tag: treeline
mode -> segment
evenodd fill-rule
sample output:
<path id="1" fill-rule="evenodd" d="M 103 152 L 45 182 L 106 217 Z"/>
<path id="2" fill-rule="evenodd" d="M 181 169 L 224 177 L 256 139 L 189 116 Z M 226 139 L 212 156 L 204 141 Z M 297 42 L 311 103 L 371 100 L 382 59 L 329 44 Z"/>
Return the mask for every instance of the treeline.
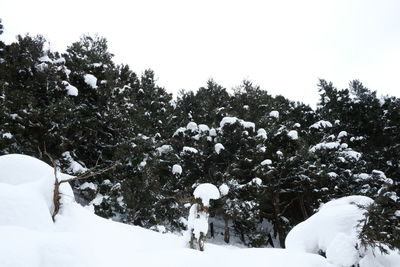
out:
<path id="1" fill-rule="evenodd" d="M 115 65 L 105 38 L 85 36 L 68 47 L 65 53 L 48 51 L 46 40 L 40 36 L 27 36 L 17 36 L 17 42 L 7 45 L 0 41 L 0 154 L 23 153 L 48 161 L 43 154 L 44 147 L 55 159 L 64 172 L 77 174 L 95 166 L 122 163 L 114 173 L 100 175 L 89 181 L 74 184 L 76 196 L 81 202 L 94 205 L 96 213 L 104 217 L 149 228 L 183 231 L 194 186 L 199 183 L 209 182 L 219 187 L 224 196 L 212 205 L 211 215 L 225 224 L 225 241 L 229 242 L 229 236 L 236 235 L 248 246 L 284 245 L 283 241 L 290 228 L 311 216 L 321 204 L 335 198 L 351 195 L 365 195 L 375 199 L 375 204 L 369 207 L 360 237 L 365 244 L 372 245 L 384 244 L 399 248 L 400 188 L 400 100 L 395 97 L 380 98 L 357 81 L 352 81 L 347 89 L 340 90 L 322 79 L 318 84 L 320 99 L 316 111 L 303 103 L 290 101 L 282 96 L 272 96 L 249 81 L 245 81 L 230 94 L 225 88 L 211 80 L 195 92 L 182 90 L 175 99 L 155 82 L 154 73 L 149 69 L 139 76 L 126 65 Z"/>

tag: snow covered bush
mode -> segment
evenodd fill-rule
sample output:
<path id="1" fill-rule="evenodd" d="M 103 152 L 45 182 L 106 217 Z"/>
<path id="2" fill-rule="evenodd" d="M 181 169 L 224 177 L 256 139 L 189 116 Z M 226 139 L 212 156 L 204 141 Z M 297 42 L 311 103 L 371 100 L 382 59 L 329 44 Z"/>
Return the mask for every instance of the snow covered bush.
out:
<path id="1" fill-rule="evenodd" d="M 194 196 L 197 202 L 191 206 L 189 213 L 188 222 L 188 230 L 190 234 L 190 240 L 189 242 L 190 248 L 194 249 L 196 245 L 194 244 L 198 241 L 200 251 L 204 251 L 204 244 L 205 240 L 208 230 L 208 224 L 209 212 L 208 214 L 209 206 L 209 202 L 211 199 L 215 200 L 220 198 L 220 193 L 217 187 L 209 183 L 205 183 L 197 186 L 193 193 Z"/>

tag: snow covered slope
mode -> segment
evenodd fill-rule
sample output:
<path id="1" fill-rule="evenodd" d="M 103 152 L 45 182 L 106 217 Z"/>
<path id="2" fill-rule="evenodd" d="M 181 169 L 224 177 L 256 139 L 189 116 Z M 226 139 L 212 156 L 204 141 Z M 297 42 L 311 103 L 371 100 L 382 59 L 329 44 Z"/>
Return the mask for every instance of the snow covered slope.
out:
<path id="1" fill-rule="evenodd" d="M 126 225 L 110 221 L 99 217 L 73 201 L 71 188 L 67 184 L 63 190 L 63 203 L 60 213 L 56 218 L 56 223 L 52 223 L 51 216 L 52 207 L 49 198 L 54 180 L 53 168 L 38 160 L 27 156 L 19 155 L 0 156 L 0 266 L 5 267 L 68 267 L 83 266 L 88 267 L 159 266 L 167 267 L 228 266 L 232 267 L 255 266 L 290 267 L 322 267 L 335 266 L 330 264 L 321 256 L 300 251 L 293 251 L 281 249 L 243 249 L 206 244 L 205 253 L 187 248 L 187 243 L 183 237 L 170 234 L 161 234 L 138 227 Z M 67 177 L 60 173 L 59 177 Z"/>

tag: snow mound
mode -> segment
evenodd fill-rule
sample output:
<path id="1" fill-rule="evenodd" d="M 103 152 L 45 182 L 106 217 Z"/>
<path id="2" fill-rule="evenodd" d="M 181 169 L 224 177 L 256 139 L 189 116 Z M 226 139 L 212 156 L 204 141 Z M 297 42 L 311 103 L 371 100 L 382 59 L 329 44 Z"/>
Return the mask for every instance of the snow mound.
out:
<path id="1" fill-rule="evenodd" d="M 331 201 L 322 206 L 318 212 L 305 221 L 294 227 L 288 234 L 286 238 L 285 243 L 287 249 L 313 253 L 318 253 L 319 250 L 326 251 L 329 246 L 338 234 L 352 235 L 356 235 L 358 221 L 364 218 L 364 210 L 360 209 L 357 205 L 366 205 L 370 204 L 374 201 L 368 197 L 360 196 L 350 196 Z"/>
<path id="2" fill-rule="evenodd" d="M 44 162 L 30 156 L 15 154 L 0 156 L 0 225 L 4 225 L 24 227 L 28 229 L 46 229 L 52 226 L 51 214 L 53 209 L 52 195 L 55 181 L 54 172 L 54 168 Z M 61 199 L 61 203 L 70 203 L 74 198 L 72 190 L 68 183 L 63 183 L 60 187 Z M 68 179 L 72 177 L 57 171 L 57 176 L 59 180 Z"/>
<path id="3" fill-rule="evenodd" d="M 18 154 L 9 154 L 7 155 L 0 156 L 0 183 L 4 183 L 14 185 L 18 185 L 35 182 L 42 180 L 50 180 L 51 183 L 54 183 L 54 168 L 42 161 L 30 156 Z M 68 179 L 74 177 L 57 171 L 57 176 L 59 180 Z"/>
<path id="4" fill-rule="evenodd" d="M 204 206 L 209 206 L 209 202 L 211 198 L 212 199 L 215 200 L 220 198 L 220 193 L 218 189 L 215 185 L 208 183 L 204 183 L 197 186 L 193 193 L 194 197 L 197 198 L 201 199 Z"/>
<path id="5" fill-rule="evenodd" d="M 400 255 L 395 256 L 396 252 L 390 251 L 389 255 L 384 255 L 376 250 L 356 250 L 360 245 L 357 237 L 360 230 L 359 221 L 365 217 L 364 212 L 366 211 L 358 206 L 367 206 L 373 203 L 373 200 L 364 196 L 350 196 L 331 201 L 322 206 L 318 212 L 305 221 L 299 224 L 292 229 L 286 237 L 285 243 L 287 250 L 311 253 L 317 254 L 321 251 L 326 252 L 326 257 L 328 261 L 336 266 L 350 266 L 360 264 L 361 267 L 374 266 L 379 266 L 380 262 L 386 262 L 383 266 L 389 267 L 398 265 L 392 263 L 400 262 Z"/>

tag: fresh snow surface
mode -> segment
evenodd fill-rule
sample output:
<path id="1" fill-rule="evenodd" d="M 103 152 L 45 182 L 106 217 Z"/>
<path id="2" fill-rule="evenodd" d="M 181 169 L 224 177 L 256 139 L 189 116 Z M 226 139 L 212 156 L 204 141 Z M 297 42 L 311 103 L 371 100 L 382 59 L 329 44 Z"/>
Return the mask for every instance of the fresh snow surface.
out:
<path id="1" fill-rule="evenodd" d="M 198 185 L 194 191 L 193 194 L 196 199 L 198 198 L 201 199 L 204 206 L 209 206 L 209 202 L 211 198 L 212 199 L 215 200 L 220 198 L 220 193 L 218 189 L 215 185 L 208 183 L 205 183 Z"/>
<path id="2" fill-rule="evenodd" d="M 279 118 L 279 112 L 275 110 L 273 112 L 272 110 L 269 114 L 270 117 L 273 117 L 277 119 Z"/>
<path id="3" fill-rule="evenodd" d="M 344 266 L 349 267 L 360 262 L 360 267 L 375 266 L 380 262 L 386 262 L 381 266 L 389 267 L 400 266 L 400 255 L 395 256 L 393 250 L 389 256 L 383 255 L 377 251 L 364 251 L 360 259 L 359 252 L 354 248 L 358 243 L 357 237 L 359 230 L 359 221 L 364 218 L 364 214 L 365 210 L 358 207 L 357 205 L 367 206 L 374 201 L 366 196 L 349 196 L 328 202 L 322 206 L 318 212 L 305 221 L 297 225 L 291 230 L 286 238 L 285 243 L 287 249 L 293 251 L 315 253 L 322 251 L 326 252 L 327 260 L 335 266 Z M 378 254 L 376 258 L 368 258 L 371 253 Z"/>
<path id="4" fill-rule="evenodd" d="M 220 154 L 220 151 L 225 149 L 225 147 L 220 143 L 216 143 L 214 149 L 215 147 L 215 152 L 218 154 Z"/>
<path id="5" fill-rule="evenodd" d="M 287 135 L 289 135 L 287 136 L 293 140 L 297 140 L 298 138 L 298 132 L 296 130 L 292 130 L 290 131 L 289 131 Z"/>
<path id="6" fill-rule="evenodd" d="M 62 206 L 54 224 L 51 218 L 52 207 L 47 198 L 52 195 L 54 180 L 54 168 L 41 161 L 25 155 L 6 155 L 0 157 L 0 267 L 109 267 L 113 266 L 122 267 L 128 267 L 133 265 L 151 267 L 181 267 L 228 266 L 232 267 L 255 266 L 294 267 L 336 267 L 340 265 L 331 265 L 323 256 L 293 250 L 262 248 L 243 249 L 231 246 L 217 246 L 206 242 L 204 252 L 189 249 L 187 241 L 183 236 L 159 233 L 136 226 L 122 224 L 96 216 L 87 208 L 81 206 L 75 202 L 71 188 L 67 183 L 62 189 Z M 376 261 L 371 264 L 372 255 L 369 254 L 361 260 L 362 267 L 392 267 L 398 256 L 393 254 L 384 260 Z M 58 172 L 58 178 L 67 179 L 71 177 Z M 308 235 L 314 233 L 311 229 L 306 236 L 307 241 Z M 323 228 L 322 224 L 317 228 Z"/>
<path id="7" fill-rule="evenodd" d="M 90 86 L 91 88 L 96 89 L 97 87 L 97 79 L 94 75 L 90 74 L 85 74 L 84 76 L 84 80 L 86 84 Z"/>
<path id="8" fill-rule="evenodd" d="M 182 174 L 182 169 L 181 165 L 177 164 L 174 164 L 172 168 L 172 173 L 175 174 L 180 174 L 178 175 Z"/>

